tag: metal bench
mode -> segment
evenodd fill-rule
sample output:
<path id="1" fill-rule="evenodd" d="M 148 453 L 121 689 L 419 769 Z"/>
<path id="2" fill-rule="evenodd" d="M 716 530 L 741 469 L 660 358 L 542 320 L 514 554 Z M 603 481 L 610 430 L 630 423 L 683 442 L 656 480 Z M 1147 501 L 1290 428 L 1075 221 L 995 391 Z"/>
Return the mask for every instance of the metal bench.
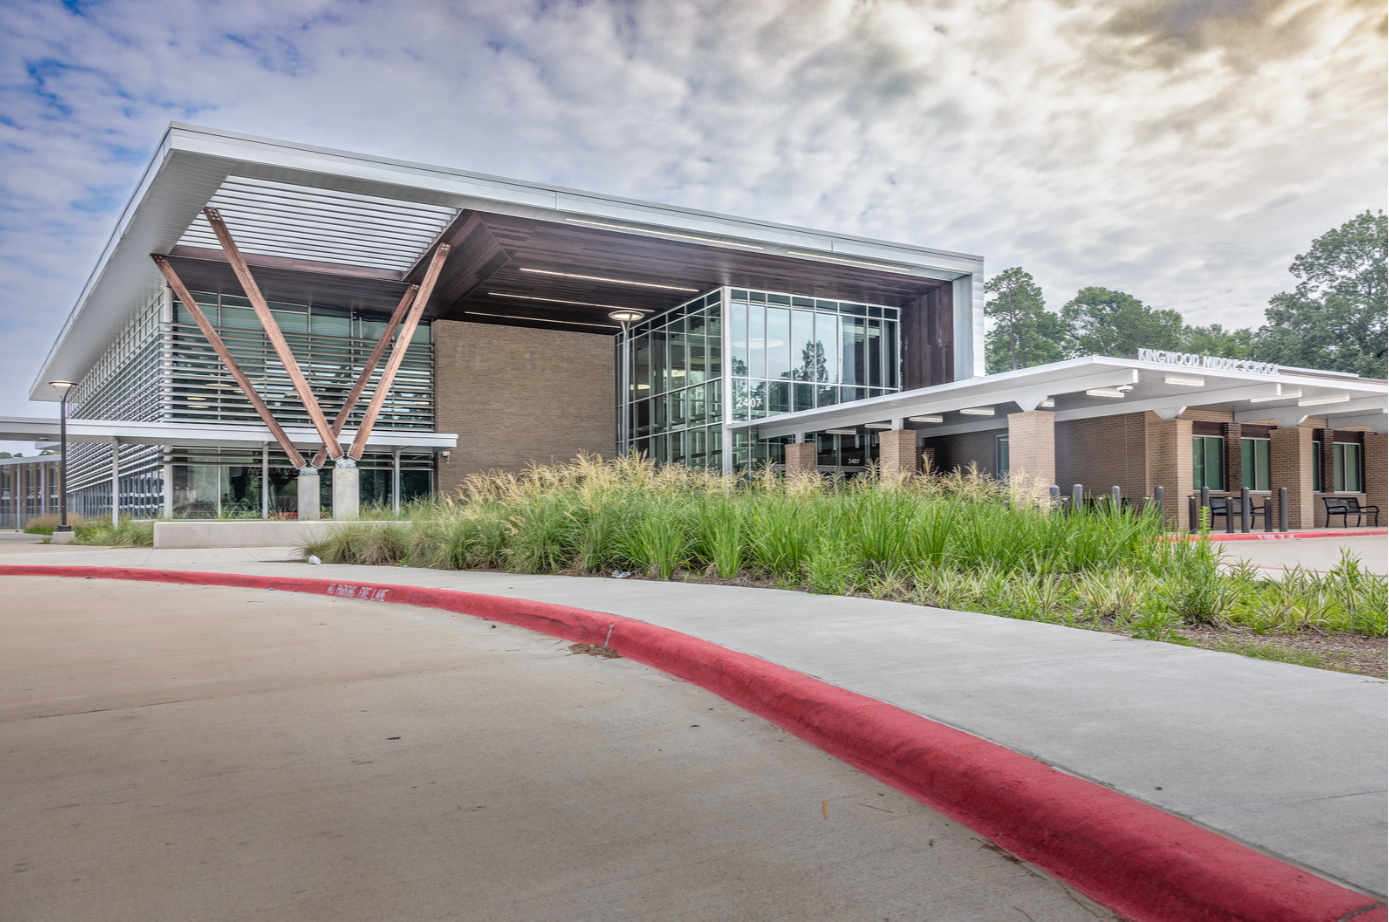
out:
<path id="1" fill-rule="evenodd" d="M 1354 515 L 1357 519 L 1357 527 L 1361 527 L 1364 517 L 1373 515 L 1374 525 L 1378 526 L 1379 507 L 1373 506 L 1361 505 L 1357 497 L 1321 497 L 1327 511 L 1327 527 L 1332 526 L 1332 516 L 1339 515 L 1343 517 L 1343 527 L 1349 527 L 1348 517 Z"/>
<path id="2" fill-rule="evenodd" d="M 1242 504 L 1240 496 L 1218 497 L 1212 496 L 1210 500 L 1211 518 L 1211 525 L 1213 529 L 1215 516 L 1224 515 L 1227 519 L 1227 523 L 1231 522 L 1233 517 L 1242 517 Z M 1262 503 L 1256 503 L 1251 497 L 1250 508 L 1251 520 L 1265 517 L 1265 509 Z M 1227 531 L 1233 529 L 1227 526 Z"/>

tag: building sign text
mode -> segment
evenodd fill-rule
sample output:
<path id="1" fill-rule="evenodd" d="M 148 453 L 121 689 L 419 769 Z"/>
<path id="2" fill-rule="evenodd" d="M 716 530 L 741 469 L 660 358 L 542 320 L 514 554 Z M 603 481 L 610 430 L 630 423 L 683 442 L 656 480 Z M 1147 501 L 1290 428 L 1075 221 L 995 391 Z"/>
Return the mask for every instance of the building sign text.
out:
<path id="1" fill-rule="evenodd" d="M 1277 364 L 1230 358 L 1201 355 L 1162 350 L 1138 349 L 1138 360 L 1188 368 L 1218 371 L 1230 371 L 1275 376 L 1279 375 L 1279 368 Z"/>

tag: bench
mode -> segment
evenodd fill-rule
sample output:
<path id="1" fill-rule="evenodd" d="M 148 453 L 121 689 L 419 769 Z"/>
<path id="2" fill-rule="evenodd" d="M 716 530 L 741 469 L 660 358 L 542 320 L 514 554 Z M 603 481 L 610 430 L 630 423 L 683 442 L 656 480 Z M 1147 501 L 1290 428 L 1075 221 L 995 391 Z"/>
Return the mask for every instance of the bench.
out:
<path id="1" fill-rule="evenodd" d="M 1213 497 L 1210 500 L 1211 527 L 1214 528 L 1214 517 L 1221 515 L 1226 516 L 1228 521 L 1231 517 L 1242 517 L 1242 506 L 1240 497 Z M 1251 525 L 1254 519 L 1264 518 L 1266 512 L 1262 502 L 1257 502 L 1251 497 L 1250 507 Z M 1227 524 L 1227 531 L 1232 529 Z"/>
<path id="2" fill-rule="evenodd" d="M 1357 518 L 1357 527 L 1361 527 L 1364 517 L 1372 514 L 1374 519 L 1374 525 L 1378 527 L 1378 516 L 1380 511 L 1377 506 L 1371 506 L 1361 505 L 1357 497 L 1321 497 L 1327 511 L 1327 527 L 1332 525 L 1332 516 L 1341 515 L 1343 519 L 1343 527 L 1349 527 L 1348 517 L 1354 514 Z"/>

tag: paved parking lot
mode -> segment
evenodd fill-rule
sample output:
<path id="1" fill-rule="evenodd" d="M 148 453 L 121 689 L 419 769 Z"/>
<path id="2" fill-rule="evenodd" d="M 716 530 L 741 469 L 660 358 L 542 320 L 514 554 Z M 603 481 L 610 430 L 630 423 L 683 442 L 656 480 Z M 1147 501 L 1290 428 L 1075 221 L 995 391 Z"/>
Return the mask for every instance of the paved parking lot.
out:
<path id="1" fill-rule="evenodd" d="M 712 695 L 631 662 L 574 654 L 553 638 L 431 610 L 269 591 L 6 576 L 0 612 L 0 812 L 5 920 L 496 920 L 1091 920 L 1111 915 L 986 845 L 971 832 Z"/>

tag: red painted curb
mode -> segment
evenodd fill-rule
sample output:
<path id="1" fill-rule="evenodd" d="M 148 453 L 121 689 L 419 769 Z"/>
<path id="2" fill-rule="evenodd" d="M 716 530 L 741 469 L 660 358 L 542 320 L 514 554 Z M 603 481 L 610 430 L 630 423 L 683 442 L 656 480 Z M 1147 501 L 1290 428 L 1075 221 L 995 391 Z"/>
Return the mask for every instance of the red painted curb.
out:
<path id="1" fill-rule="evenodd" d="M 1333 530 L 1298 532 L 1290 532 L 1210 533 L 1208 539 L 1217 541 L 1280 540 L 1381 536 L 1389 534 L 1389 529 L 1366 529 L 1353 531 Z M 1170 540 L 1181 540 L 1190 541 L 1199 540 L 1199 534 L 1172 535 Z"/>
<path id="2" fill-rule="evenodd" d="M 1064 773 L 1029 757 L 896 707 L 683 633 L 627 618 L 558 605 L 443 589 L 317 579 L 96 567 L 0 566 L 0 575 L 99 578 L 273 589 L 430 607 L 520 626 L 575 642 L 606 643 L 622 655 L 696 684 L 775 724 L 958 821 L 1130 919 L 1231 922 L 1386 922 L 1385 905 L 1103 786 Z"/>

